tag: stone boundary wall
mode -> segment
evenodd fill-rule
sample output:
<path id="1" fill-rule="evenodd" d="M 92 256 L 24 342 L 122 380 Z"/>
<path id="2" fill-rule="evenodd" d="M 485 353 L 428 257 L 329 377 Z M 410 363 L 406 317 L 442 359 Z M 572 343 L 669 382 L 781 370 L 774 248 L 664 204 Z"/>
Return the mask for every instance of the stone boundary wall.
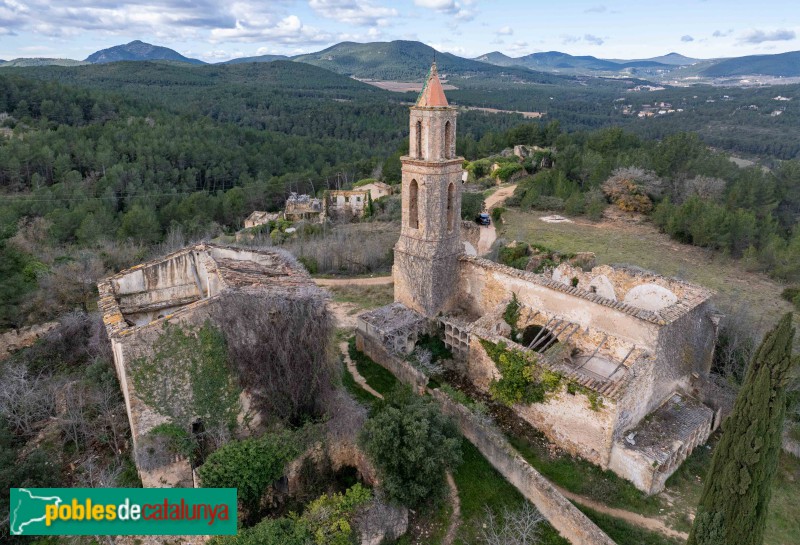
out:
<path id="1" fill-rule="evenodd" d="M 412 387 L 414 391 L 420 394 L 425 393 L 429 379 L 425 374 L 415 368 L 407 362 L 389 352 L 381 342 L 357 329 L 356 334 L 356 348 L 388 370 L 401 382 Z"/>
<path id="2" fill-rule="evenodd" d="M 437 389 L 429 392 L 439 402 L 443 412 L 455 420 L 463 434 L 499 472 L 533 504 L 561 535 L 575 545 L 614 545 L 613 541 L 585 515 L 579 510 L 544 477 L 513 449 L 509 442 L 498 432 L 485 426 L 464 406 L 454 401 L 442 391 Z"/>
<path id="3" fill-rule="evenodd" d="M 444 413 L 454 419 L 463 435 L 481 452 L 495 469 L 526 497 L 561 534 L 574 545 L 616 545 L 607 535 L 558 491 L 555 487 L 515 451 L 508 441 L 495 430 L 485 426 L 464 406 L 454 401 L 441 390 L 427 390 L 428 378 L 407 362 L 389 353 L 378 340 L 357 330 L 356 335 L 356 347 L 376 362 L 391 372 L 403 383 L 409 385 L 418 393 L 429 392 L 439 403 Z"/>

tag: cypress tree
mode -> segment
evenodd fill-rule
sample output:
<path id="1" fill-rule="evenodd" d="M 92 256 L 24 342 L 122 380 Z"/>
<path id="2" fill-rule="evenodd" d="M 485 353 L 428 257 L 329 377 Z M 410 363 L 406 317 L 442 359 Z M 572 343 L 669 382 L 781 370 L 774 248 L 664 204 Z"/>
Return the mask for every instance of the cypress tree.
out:
<path id="1" fill-rule="evenodd" d="M 772 482 L 776 472 L 780 453 L 782 431 L 786 408 L 786 387 L 792 362 L 792 342 L 794 333 L 790 313 L 783 317 L 777 326 L 767 334 L 752 360 L 730 416 L 724 425 L 723 433 L 716 448 L 687 545 L 761 545 L 770 501 Z"/>

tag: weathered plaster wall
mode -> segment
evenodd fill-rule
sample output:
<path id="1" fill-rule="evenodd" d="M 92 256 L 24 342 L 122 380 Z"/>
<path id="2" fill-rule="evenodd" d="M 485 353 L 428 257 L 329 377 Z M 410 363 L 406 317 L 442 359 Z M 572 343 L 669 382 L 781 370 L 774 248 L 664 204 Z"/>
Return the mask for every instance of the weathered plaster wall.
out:
<path id="1" fill-rule="evenodd" d="M 593 410 L 586 395 L 577 392 L 573 395 L 566 392 L 566 384 L 562 392 L 543 403 L 513 406 L 515 413 L 541 431 L 553 442 L 571 454 L 582 457 L 603 467 L 607 467 L 617 415 L 616 403 L 610 399 L 603 399 L 603 407 L 598 410 Z M 469 357 L 465 367 L 466 374 L 476 387 L 488 393 L 492 379 L 500 378 L 500 374 L 494 363 L 487 355 L 477 336 L 472 336 L 470 342 Z"/>
<path id="2" fill-rule="evenodd" d="M 656 351 L 658 336 L 658 325 L 642 320 L 625 312 L 576 295 L 552 289 L 532 280 L 535 274 L 517 270 L 482 259 L 462 259 L 459 278 L 460 282 L 461 302 L 472 313 L 480 315 L 491 309 L 507 303 L 515 292 L 523 305 L 572 322 L 583 327 L 611 333 L 620 340 L 633 344 L 642 349 Z"/>

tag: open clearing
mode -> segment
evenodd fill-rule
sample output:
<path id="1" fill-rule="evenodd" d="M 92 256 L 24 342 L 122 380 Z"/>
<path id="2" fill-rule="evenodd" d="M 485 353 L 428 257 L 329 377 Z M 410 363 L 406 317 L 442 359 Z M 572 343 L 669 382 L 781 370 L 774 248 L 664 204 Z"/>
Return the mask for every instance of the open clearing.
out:
<path id="1" fill-rule="evenodd" d="M 794 309 L 780 295 L 784 286 L 765 275 L 747 271 L 741 263 L 712 251 L 679 243 L 660 232 L 650 223 L 633 223 L 617 220 L 606 220 L 594 223 L 582 218 L 571 218 L 573 223 L 548 223 L 540 220 L 550 214 L 546 212 L 522 212 L 515 209 L 505 212 L 501 235 L 508 241 L 517 240 L 541 244 L 556 250 L 567 252 L 590 251 L 596 253 L 598 264 L 629 264 L 652 270 L 663 275 L 681 278 L 716 290 L 715 303 L 724 312 L 742 309 L 753 315 L 755 327 L 762 332 L 775 324 L 781 315 Z"/>

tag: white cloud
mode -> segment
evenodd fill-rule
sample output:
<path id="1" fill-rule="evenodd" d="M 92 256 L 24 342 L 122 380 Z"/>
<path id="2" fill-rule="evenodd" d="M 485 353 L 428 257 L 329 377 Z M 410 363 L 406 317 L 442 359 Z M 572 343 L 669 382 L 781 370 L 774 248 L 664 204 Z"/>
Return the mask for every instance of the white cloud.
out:
<path id="1" fill-rule="evenodd" d="M 295 14 L 273 22 L 269 16 L 251 13 L 251 18 L 237 19 L 234 28 L 219 28 L 211 29 L 211 42 L 234 41 L 250 42 L 265 41 L 283 44 L 317 44 L 326 43 L 331 40 L 331 36 L 312 27 L 306 26 Z"/>
<path id="2" fill-rule="evenodd" d="M 607 7 L 604 5 L 597 5 L 590 7 L 583 11 L 586 13 L 603 13 L 607 11 Z"/>
<path id="3" fill-rule="evenodd" d="M 690 35 L 685 35 L 681 37 L 681 41 L 684 42 L 693 42 L 694 40 L 694 38 Z"/>
<path id="4" fill-rule="evenodd" d="M 716 38 L 721 37 L 726 37 L 733 33 L 733 29 L 730 29 L 726 31 L 715 30 L 712 36 Z"/>
<path id="5" fill-rule="evenodd" d="M 514 31 L 512 27 L 510 26 L 504 26 L 497 31 L 497 34 L 504 35 L 512 35 Z"/>
<path id="6" fill-rule="evenodd" d="M 309 0 L 310 7 L 321 16 L 344 23 L 359 25 L 386 25 L 390 19 L 398 16 L 397 10 L 376 5 L 371 2 L 362 0 Z"/>
<path id="7" fill-rule="evenodd" d="M 780 29 L 769 31 L 755 29 L 746 33 L 739 38 L 740 43 L 758 44 L 773 41 L 788 41 L 796 39 L 796 34 L 794 30 L 784 29 Z"/>
<path id="8" fill-rule="evenodd" d="M 415 5 L 455 17 L 459 21 L 467 21 L 474 18 L 476 12 L 471 8 L 474 4 L 474 0 L 464 0 L 460 1 L 452 0 L 414 0 Z"/>
<path id="9" fill-rule="evenodd" d="M 585 34 L 583 38 L 586 42 L 596 45 L 601 45 L 604 43 L 604 39 L 600 37 L 590 34 Z"/>
<path id="10" fill-rule="evenodd" d="M 590 34 L 586 34 L 582 36 L 570 35 L 562 35 L 562 44 L 568 44 L 582 42 L 586 42 L 595 45 L 601 45 L 605 43 L 605 41 L 603 38 Z"/>

